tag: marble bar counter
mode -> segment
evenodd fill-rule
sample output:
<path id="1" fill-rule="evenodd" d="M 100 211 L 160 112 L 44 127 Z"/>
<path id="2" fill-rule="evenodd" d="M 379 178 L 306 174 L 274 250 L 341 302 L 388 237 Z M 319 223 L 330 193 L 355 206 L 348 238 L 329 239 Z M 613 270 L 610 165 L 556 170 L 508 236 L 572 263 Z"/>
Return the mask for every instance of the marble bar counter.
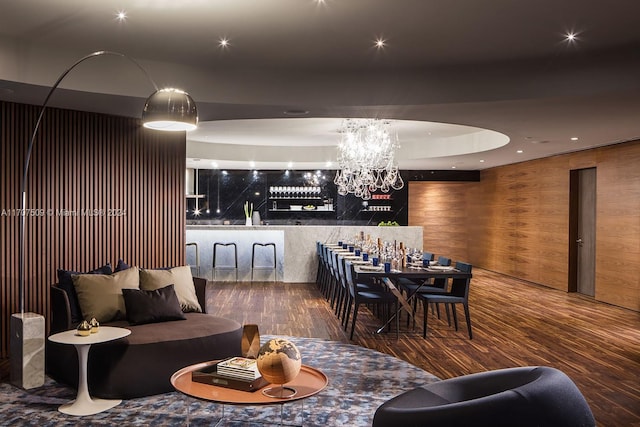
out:
<path id="1" fill-rule="evenodd" d="M 186 243 L 197 243 L 199 258 L 199 272 L 195 266 L 195 246 L 187 246 L 187 262 L 193 266 L 194 274 L 214 281 L 214 272 L 212 267 L 214 243 L 235 243 L 237 247 L 238 263 L 238 281 L 251 281 L 251 260 L 253 243 L 276 243 L 276 280 L 291 283 L 302 283 L 315 282 L 317 268 L 316 241 L 330 243 L 352 238 L 362 231 L 373 239 L 403 242 L 406 247 L 422 248 L 423 238 L 423 228 L 414 226 L 341 226 L 337 225 L 325 226 L 290 226 L 266 225 L 262 226 L 186 225 Z M 272 265 L 272 249 L 268 247 L 256 247 L 256 256 L 255 265 L 261 267 Z M 217 266 L 230 266 L 234 264 L 232 246 L 218 247 L 217 258 Z M 215 270 L 215 280 L 235 280 L 235 271 L 227 268 Z M 259 269 L 254 272 L 254 280 L 274 280 L 273 271 Z"/>

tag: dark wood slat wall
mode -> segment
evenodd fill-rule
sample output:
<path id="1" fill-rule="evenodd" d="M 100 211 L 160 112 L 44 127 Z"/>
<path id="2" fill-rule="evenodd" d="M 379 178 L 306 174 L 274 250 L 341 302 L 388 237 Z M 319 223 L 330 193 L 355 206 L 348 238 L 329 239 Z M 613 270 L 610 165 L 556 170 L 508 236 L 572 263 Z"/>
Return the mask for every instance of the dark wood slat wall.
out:
<path id="1" fill-rule="evenodd" d="M 49 316 L 49 286 L 56 281 L 56 268 L 62 268 L 86 271 L 109 262 L 114 265 L 120 257 L 130 264 L 150 268 L 184 264 L 185 201 L 184 197 L 186 142 L 185 133 L 162 133 L 144 129 L 138 119 L 133 119 L 51 108 L 47 110 L 32 155 L 27 193 L 27 208 L 44 210 L 44 215 L 27 218 L 26 295 L 25 309 Z M 0 198 L 1 210 L 19 209 L 21 205 L 20 184 L 26 147 L 40 107 L 0 102 L 1 113 L 2 157 Z M 0 233 L 1 302 L 2 358 L 8 355 L 8 329 L 11 314 L 19 311 L 18 295 L 19 217 L 10 213 L 0 218 Z M 88 209 L 99 210 L 98 214 L 62 215 L 55 212 L 80 212 Z M 122 210 L 123 215 L 118 216 L 114 210 Z"/>
<path id="2" fill-rule="evenodd" d="M 571 170 L 593 167 L 597 168 L 596 269 L 596 299 L 640 312 L 640 175 L 640 140 L 620 144 L 490 169 L 482 171 L 480 182 L 459 183 L 445 182 L 409 182 L 409 225 L 424 225 L 424 247 L 456 259 L 467 260 L 480 267 L 564 291 L 568 291 L 569 259 L 569 179 Z M 466 221 L 466 225 L 460 226 L 462 220 Z"/>

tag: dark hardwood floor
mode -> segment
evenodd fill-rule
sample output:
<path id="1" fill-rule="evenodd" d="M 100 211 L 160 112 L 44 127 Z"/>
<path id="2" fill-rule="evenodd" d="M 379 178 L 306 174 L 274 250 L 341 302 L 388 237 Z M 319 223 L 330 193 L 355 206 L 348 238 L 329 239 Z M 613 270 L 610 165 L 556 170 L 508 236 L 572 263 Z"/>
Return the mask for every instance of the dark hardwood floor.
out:
<path id="1" fill-rule="evenodd" d="M 421 316 L 415 330 L 401 326 L 400 340 L 396 340 L 395 333 L 374 334 L 381 322 L 365 309 L 359 316 L 353 343 L 396 356 L 443 378 L 500 368 L 531 365 L 546 365 L 560 369 L 572 378 L 586 397 L 600 426 L 640 426 L 640 313 L 596 302 L 590 298 L 549 289 L 476 268 L 472 282 L 470 302 L 474 339 L 469 341 L 463 317 L 458 331 L 433 315 L 429 319 L 430 330 L 427 339 L 422 339 Z M 328 304 L 312 284 L 252 283 L 218 283 L 209 285 L 208 308 L 212 314 L 233 318 L 242 323 L 259 324 L 261 334 L 315 337 L 346 342 L 350 342 Z"/>

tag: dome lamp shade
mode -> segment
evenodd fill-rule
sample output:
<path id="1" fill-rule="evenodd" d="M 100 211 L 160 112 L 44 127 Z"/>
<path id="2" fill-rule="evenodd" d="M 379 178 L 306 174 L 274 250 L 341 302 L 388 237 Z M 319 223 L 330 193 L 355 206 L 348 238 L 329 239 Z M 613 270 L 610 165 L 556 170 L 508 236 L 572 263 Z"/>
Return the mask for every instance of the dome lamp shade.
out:
<path id="1" fill-rule="evenodd" d="M 152 129 L 166 131 L 189 131 L 197 129 L 198 117 L 196 104 L 189 94 L 181 90 L 172 88 L 165 88 L 156 91 L 146 101 L 142 115 L 143 126 Z"/>

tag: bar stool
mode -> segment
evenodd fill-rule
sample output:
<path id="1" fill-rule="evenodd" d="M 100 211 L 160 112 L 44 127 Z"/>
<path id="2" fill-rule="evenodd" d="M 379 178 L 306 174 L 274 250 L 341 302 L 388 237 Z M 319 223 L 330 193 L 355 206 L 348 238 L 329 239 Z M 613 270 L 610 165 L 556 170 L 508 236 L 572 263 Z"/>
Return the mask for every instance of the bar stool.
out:
<path id="1" fill-rule="evenodd" d="M 276 247 L 275 243 L 269 242 L 271 243 L 253 243 L 252 250 L 251 278 L 253 282 L 254 272 L 257 269 L 264 269 L 268 270 L 273 269 L 274 273 L 274 283 L 277 278 L 277 268 Z M 255 258 L 256 250 L 256 246 L 267 247 L 273 247 L 273 266 L 262 266 L 256 267 L 255 264 L 256 256 Z"/>
<path id="2" fill-rule="evenodd" d="M 195 264 L 196 271 L 196 275 L 199 276 L 200 274 L 200 266 L 199 255 L 198 244 L 195 242 L 190 242 L 185 245 L 186 246 L 185 251 L 191 246 L 194 246 L 195 248 L 196 266 Z M 190 265 L 191 268 L 195 267 Z"/>
<path id="3" fill-rule="evenodd" d="M 213 246 L 213 251 L 212 274 L 212 280 L 215 280 L 216 276 L 216 271 L 225 269 L 229 270 L 231 269 L 235 270 L 235 280 L 238 281 L 238 261 L 237 248 L 236 243 L 230 242 L 232 243 L 226 243 L 216 242 Z M 229 246 L 233 246 L 234 252 L 234 266 L 217 266 L 216 262 L 217 254 L 217 246 L 221 246 L 225 247 Z"/>

